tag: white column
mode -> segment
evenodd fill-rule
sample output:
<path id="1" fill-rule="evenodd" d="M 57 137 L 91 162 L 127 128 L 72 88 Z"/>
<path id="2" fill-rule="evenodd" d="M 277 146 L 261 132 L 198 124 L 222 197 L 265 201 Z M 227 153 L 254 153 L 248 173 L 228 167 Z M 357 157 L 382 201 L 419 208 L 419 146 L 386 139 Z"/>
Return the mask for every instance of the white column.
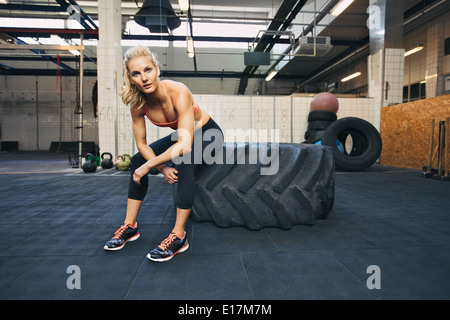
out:
<path id="1" fill-rule="evenodd" d="M 404 50 L 402 47 L 403 27 L 401 21 L 397 17 L 403 13 L 403 1 L 370 0 L 368 9 L 369 15 L 368 25 L 370 36 L 370 55 L 368 58 L 368 75 L 369 97 L 374 98 L 374 112 L 373 117 L 375 127 L 380 128 L 380 116 L 381 108 L 389 105 L 402 103 L 403 97 L 404 55 Z"/>
<path id="2" fill-rule="evenodd" d="M 123 104 L 120 96 L 123 84 L 123 67 L 122 65 L 123 53 L 121 45 L 122 25 L 121 0 L 98 0 L 99 24 L 99 41 L 97 49 L 98 102 L 99 108 L 99 142 L 100 152 L 111 152 L 114 156 L 124 153 L 130 153 L 132 146 L 132 138 L 127 126 L 131 126 L 130 121 L 129 110 Z M 124 141 L 129 139 L 131 142 Z"/>

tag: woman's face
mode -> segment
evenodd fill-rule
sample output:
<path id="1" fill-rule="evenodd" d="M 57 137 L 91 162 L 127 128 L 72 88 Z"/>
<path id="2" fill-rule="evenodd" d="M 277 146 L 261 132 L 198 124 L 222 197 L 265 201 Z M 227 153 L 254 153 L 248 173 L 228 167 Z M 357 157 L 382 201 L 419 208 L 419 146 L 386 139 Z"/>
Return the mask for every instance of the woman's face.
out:
<path id="1" fill-rule="evenodd" d="M 147 56 L 140 56 L 129 61 L 128 64 L 129 77 L 131 82 L 135 84 L 140 91 L 144 93 L 152 93 L 156 90 L 158 82 L 158 78 L 160 74 L 159 68 L 153 64 L 152 60 Z"/>

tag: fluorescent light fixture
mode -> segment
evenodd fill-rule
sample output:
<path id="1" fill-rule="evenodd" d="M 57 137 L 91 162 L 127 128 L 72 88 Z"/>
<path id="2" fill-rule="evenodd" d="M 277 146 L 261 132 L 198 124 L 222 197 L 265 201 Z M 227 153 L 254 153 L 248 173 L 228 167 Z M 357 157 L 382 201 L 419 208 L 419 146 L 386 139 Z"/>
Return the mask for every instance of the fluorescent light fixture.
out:
<path id="1" fill-rule="evenodd" d="M 346 82 L 357 77 L 361 75 L 361 72 L 357 72 L 353 74 L 346 77 L 342 79 L 341 78 L 341 82 Z"/>
<path id="2" fill-rule="evenodd" d="M 272 78 L 279 72 L 276 70 L 272 70 L 274 71 L 271 71 L 267 77 L 266 76 L 265 81 L 269 82 L 270 80 L 271 82 Z"/>
<path id="3" fill-rule="evenodd" d="M 187 51 L 189 58 L 194 58 L 195 55 L 194 44 L 192 37 L 187 37 Z"/>
<path id="4" fill-rule="evenodd" d="M 189 7 L 189 0 L 178 0 L 179 6 L 181 11 L 188 11 Z"/>
<path id="5" fill-rule="evenodd" d="M 341 0 L 334 8 L 331 12 L 331 15 L 336 17 L 337 16 L 341 14 L 341 13 L 347 9 L 347 7 L 351 5 L 354 1 L 355 0 Z"/>
<path id="6" fill-rule="evenodd" d="M 410 50 L 405 52 L 404 55 L 404 57 L 406 57 L 420 51 L 424 49 L 424 46 L 423 45 L 419 45 L 419 46 Z"/>

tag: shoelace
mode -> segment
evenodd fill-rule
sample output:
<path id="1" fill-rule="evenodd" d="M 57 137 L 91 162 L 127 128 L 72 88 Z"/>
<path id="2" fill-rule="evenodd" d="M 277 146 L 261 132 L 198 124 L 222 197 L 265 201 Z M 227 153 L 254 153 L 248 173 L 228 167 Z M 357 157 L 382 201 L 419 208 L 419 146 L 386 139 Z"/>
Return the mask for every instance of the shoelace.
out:
<path id="1" fill-rule="evenodd" d="M 162 249 L 162 250 L 166 250 L 168 247 L 177 237 L 174 233 L 171 233 L 168 238 L 167 238 L 161 242 L 161 243 L 158 247 Z"/>
<path id="2" fill-rule="evenodd" d="M 124 232 L 129 228 L 132 227 L 128 224 L 125 224 L 123 225 L 115 231 L 113 239 L 119 239 Z"/>

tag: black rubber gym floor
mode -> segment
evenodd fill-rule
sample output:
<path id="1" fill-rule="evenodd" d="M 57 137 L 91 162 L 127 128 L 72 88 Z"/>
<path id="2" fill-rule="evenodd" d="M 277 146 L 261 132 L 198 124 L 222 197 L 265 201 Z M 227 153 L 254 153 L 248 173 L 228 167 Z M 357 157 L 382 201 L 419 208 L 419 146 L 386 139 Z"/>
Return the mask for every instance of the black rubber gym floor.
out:
<path id="1" fill-rule="evenodd" d="M 127 244 L 122 251 L 104 252 L 103 246 L 124 219 L 129 172 L 99 169 L 96 173 L 86 174 L 70 167 L 66 154 L 17 152 L 0 154 L 0 195 L 1 203 L 0 226 L 0 299 L 85 299 L 246 300 L 337 299 L 380 300 L 393 299 L 450 299 L 450 183 L 421 178 L 420 171 L 375 165 L 364 172 L 353 173 L 337 172 L 334 208 L 327 220 L 317 220 L 314 226 L 296 226 L 290 230 L 269 228 L 254 232 L 244 228 L 220 228 L 211 223 L 189 222 L 187 230 L 191 249 L 165 263 L 153 263 L 145 255 L 171 232 L 175 216 L 171 186 L 160 176 L 150 176 L 150 189 L 138 220 L 141 236 L 139 240 Z M 68 284 L 80 284 L 80 288 L 68 289 Z M 80 270 L 74 273 L 71 266 L 77 266 Z"/>

